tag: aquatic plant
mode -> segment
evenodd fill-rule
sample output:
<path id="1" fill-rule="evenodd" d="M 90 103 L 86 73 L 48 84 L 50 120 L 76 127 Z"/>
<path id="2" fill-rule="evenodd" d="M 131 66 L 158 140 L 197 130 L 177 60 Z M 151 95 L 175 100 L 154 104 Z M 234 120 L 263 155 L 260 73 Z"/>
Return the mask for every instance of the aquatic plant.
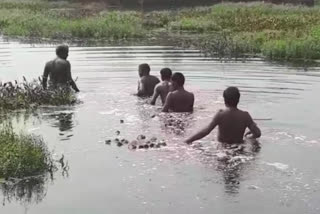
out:
<path id="1" fill-rule="evenodd" d="M 22 178 L 24 177 L 40 175 L 44 173 L 51 172 L 54 168 L 54 164 L 52 159 L 51 154 L 48 150 L 46 145 L 42 138 L 38 136 L 21 133 L 22 134 L 16 134 L 13 130 L 12 126 L 5 124 L 0 129 L 0 178 Z"/>
<path id="2" fill-rule="evenodd" d="M 52 105 L 56 106 L 61 105 L 71 105 L 79 102 L 74 92 L 67 88 L 60 88 L 49 90 L 44 90 L 41 84 L 41 79 L 29 82 L 24 78 L 23 82 L 19 83 L 18 81 L 13 82 L 1 83 L 0 81 L 0 111 L 22 109 L 27 109 L 36 107 L 40 105 Z"/>
<path id="3" fill-rule="evenodd" d="M 306 38 L 304 39 L 288 40 L 284 39 L 269 41 L 263 44 L 262 49 L 262 53 L 267 57 L 271 59 L 283 59 L 290 60 L 305 59 L 303 60 L 312 59 L 319 59 L 320 57 L 320 45 L 319 41 L 312 38 Z"/>

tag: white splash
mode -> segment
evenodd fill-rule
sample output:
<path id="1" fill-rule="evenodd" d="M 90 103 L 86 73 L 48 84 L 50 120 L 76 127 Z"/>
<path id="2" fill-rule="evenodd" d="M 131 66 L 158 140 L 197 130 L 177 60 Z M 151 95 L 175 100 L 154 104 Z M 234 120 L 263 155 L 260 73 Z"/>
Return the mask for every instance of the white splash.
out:
<path id="1" fill-rule="evenodd" d="M 277 162 L 273 163 L 266 163 L 266 165 L 272 166 L 279 170 L 285 171 L 286 170 L 290 167 L 289 166 L 285 164 Z"/>

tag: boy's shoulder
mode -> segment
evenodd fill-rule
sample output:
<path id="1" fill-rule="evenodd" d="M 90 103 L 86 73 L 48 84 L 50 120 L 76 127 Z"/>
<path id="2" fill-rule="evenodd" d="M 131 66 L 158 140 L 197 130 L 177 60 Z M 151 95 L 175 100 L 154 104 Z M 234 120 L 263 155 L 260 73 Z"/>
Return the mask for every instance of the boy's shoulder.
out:
<path id="1" fill-rule="evenodd" d="M 149 78 L 150 79 L 160 82 L 159 78 L 153 75 L 150 75 L 148 76 Z"/>
<path id="2" fill-rule="evenodd" d="M 234 113 L 245 116 L 249 116 L 249 113 L 246 111 L 244 111 L 240 109 L 236 109 L 236 111 L 232 110 L 234 111 L 230 111 L 230 109 L 226 108 L 222 109 L 219 109 L 217 112 L 217 114 L 224 115 L 234 114 Z"/>

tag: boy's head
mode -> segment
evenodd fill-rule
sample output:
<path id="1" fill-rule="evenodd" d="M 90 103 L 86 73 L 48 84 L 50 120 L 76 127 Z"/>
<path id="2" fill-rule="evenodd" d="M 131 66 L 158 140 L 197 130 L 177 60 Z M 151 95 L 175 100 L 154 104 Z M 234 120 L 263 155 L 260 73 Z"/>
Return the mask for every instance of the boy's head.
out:
<path id="1" fill-rule="evenodd" d="M 185 80 L 185 78 L 183 74 L 179 72 L 177 72 L 173 74 L 171 78 L 172 85 L 174 89 L 176 89 L 184 86 Z"/>
<path id="2" fill-rule="evenodd" d="M 66 59 L 67 59 L 69 50 L 69 47 L 66 45 L 61 45 L 57 46 L 56 50 L 56 54 L 59 58 Z"/>
<path id="3" fill-rule="evenodd" d="M 146 63 L 142 63 L 144 64 L 140 64 L 139 67 L 139 76 L 142 77 L 148 75 L 149 75 L 150 71 L 150 66 Z"/>
<path id="4" fill-rule="evenodd" d="M 240 99 L 240 93 L 238 88 L 236 87 L 229 87 L 223 92 L 224 102 L 225 100 L 225 105 L 229 107 L 237 107 L 238 104 Z"/>
<path id="5" fill-rule="evenodd" d="M 172 72 L 170 68 L 163 68 L 162 70 L 161 68 L 160 75 L 161 73 L 161 78 L 163 81 L 167 80 L 168 82 L 171 78 L 172 74 Z"/>

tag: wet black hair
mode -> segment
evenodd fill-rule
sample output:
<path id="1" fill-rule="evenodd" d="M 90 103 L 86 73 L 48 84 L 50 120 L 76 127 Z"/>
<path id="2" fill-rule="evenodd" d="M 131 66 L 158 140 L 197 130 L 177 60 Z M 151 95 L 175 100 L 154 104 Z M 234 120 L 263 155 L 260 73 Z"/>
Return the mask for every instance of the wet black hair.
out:
<path id="1" fill-rule="evenodd" d="M 185 78 L 183 74 L 179 72 L 177 72 L 173 74 L 171 78 L 172 81 L 177 83 L 178 86 L 183 86 L 185 82 Z"/>
<path id="2" fill-rule="evenodd" d="M 172 70 L 169 68 L 163 68 L 162 70 L 161 68 L 160 75 L 161 73 L 161 78 L 164 80 L 170 80 L 172 75 Z"/>
<path id="3" fill-rule="evenodd" d="M 56 55 L 59 56 L 64 53 L 68 53 L 69 49 L 70 48 L 66 45 L 59 45 L 58 47 L 57 45 L 56 51 Z"/>
<path id="4" fill-rule="evenodd" d="M 228 87 L 228 88 L 224 90 L 223 94 L 224 100 L 226 105 L 232 107 L 237 107 L 238 104 L 240 99 L 240 92 L 238 88 L 236 87 Z"/>
<path id="5" fill-rule="evenodd" d="M 151 69 L 150 70 L 150 66 L 146 63 L 142 63 L 144 64 L 140 64 L 139 67 L 143 72 L 149 74 Z"/>

